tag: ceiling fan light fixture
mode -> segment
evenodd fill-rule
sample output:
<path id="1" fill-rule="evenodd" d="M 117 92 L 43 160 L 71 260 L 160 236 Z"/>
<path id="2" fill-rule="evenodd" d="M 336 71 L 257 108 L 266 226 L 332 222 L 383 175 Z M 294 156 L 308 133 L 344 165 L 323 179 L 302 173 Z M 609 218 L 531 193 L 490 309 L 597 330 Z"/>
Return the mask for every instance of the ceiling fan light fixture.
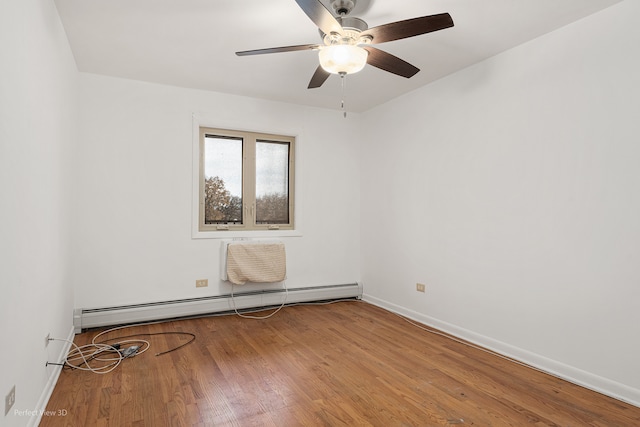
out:
<path id="1" fill-rule="evenodd" d="M 320 64 L 325 71 L 334 74 L 352 74 L 361 71 L 367 63 L 368 51 L 356 45 L 346 44 L 341 45 L 337 45 L 323 46 L 319 52 L 319 60 Z"/>

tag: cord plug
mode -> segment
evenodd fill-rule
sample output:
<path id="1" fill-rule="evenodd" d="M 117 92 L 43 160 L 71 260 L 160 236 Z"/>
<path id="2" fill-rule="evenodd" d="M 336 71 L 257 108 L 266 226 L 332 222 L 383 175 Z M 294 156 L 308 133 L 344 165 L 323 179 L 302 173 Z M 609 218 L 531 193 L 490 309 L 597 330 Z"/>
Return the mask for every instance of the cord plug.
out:
<path id="1" fill-rule="evenodd" d="M 135 346 L 135 345 L 127 348 L 122 351 L 122 356 L 125 358 L 132 357 L 136 355 L 139 348 L 139 346 Z"/>

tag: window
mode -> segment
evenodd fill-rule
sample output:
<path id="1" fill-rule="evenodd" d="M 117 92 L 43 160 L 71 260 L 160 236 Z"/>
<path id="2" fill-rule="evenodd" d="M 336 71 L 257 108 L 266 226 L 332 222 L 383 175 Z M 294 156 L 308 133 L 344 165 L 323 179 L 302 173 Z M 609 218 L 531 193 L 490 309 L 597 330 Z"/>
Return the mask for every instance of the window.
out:
<path id="1" fill-rule="evenodd" d="M 293 204 L 294 186 L 294 137 L 201 127 L 200 135 L 199 231 L 251 230 L 292 230 L 294 226 Z"/>

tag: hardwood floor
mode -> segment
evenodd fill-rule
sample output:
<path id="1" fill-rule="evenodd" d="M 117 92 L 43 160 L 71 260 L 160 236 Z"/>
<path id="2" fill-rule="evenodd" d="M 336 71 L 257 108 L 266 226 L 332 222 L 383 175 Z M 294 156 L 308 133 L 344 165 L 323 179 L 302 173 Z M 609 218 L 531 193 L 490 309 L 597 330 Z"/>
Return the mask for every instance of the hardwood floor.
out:
<path id="1" fill-rule="evenodd" d="M 197 336 L 195 341 L 175 351 L 159 356 L 154 354 L 187 342 L 190 337 L 174 335 L 155 335 L 143 338 L 151 342 L 150 350 L 133 358 L 126 359 L 111 373 L 100 375 L 84 371 L 64 369 L 47 407 L 49 411 L 66 410 L 66 416 L 44 416 L 40 426 L 403 426 L 473 425 L 478 426 L 640 426 L 640 409 L 438 335 L 417 328 L 396 315 L 367 303 L 353 301 L 320 306 L 298 306 L 285 308 L 271 318 L 262 320 L 245 319 L 234 315 L 175 321 L 145 326 L 137 326 L 110 333 L 107 338 L 139 333 L 190 332 Z M 76 336 L 76 344 L 87 344 L 99 331 L 91 331 Z"/>

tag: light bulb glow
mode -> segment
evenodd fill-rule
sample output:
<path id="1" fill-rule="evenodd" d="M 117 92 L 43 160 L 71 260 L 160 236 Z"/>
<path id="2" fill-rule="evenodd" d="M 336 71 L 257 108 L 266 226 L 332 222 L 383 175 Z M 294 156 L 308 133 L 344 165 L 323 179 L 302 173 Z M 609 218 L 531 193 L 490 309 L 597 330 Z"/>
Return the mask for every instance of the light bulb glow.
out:
<path id="1" fill-rule="evenodd" d="M 346 45 L 332 45 L 322 47 L 319 52 L 319 60 L 323 69 L 330 73 L 337 74 L 350 74 L 358 72 L 362 70 L 366 64 L 368 53 L 365 49 L 355 45 L 344 44 Z"/>

